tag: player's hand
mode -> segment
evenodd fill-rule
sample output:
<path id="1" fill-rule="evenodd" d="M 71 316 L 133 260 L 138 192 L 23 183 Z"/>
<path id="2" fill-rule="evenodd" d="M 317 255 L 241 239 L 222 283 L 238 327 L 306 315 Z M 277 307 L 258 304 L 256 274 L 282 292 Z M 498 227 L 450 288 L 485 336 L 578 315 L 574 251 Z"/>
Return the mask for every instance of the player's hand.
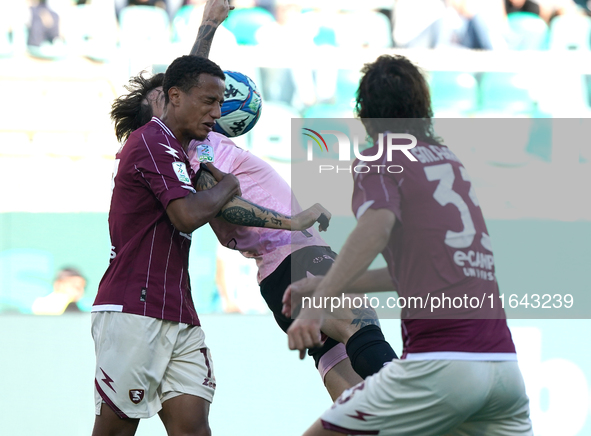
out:
<path id="1" fill-rule="evenodd" d="M 211 163 L 206 163 L 204 164 L 211 173 L 219 184 L 226 174 L 218 169 Z"/>
<path id="2" fill-rule="evenodd" d="M 298 350 L 300 351 L 299 355 L 300 359 L 304 359 L 307 349 L 317 347 L 322 345 L 320 328 L 322 323 L 322 312 L 315 309 L 304 309 L 302 312 L 306 311 L 306 319 L 298 318 L 292 323 L 287 332 L 288 336 L 288 345 L 291 350 Z"/>
<path id="3" fill-rule="evenodd" d="M 203 16 L 202 23 L 209 22 L 215 23 L 217 25 L 221 24 L 228 16 L 229 11 L 234 9 L 234 6 L 229 6 L 229 0 L 208 0 L 205 5 Z"/>
<path id="4" fill-rule="evenodd" d="M 320 233 L 327 230 L 330 220 L 332 216 L 330 212 L 321 205 L 317 203 L 311 207 L 292 217 L 292 231 L 298 231 L 305 230 L 313 226 L 314 223 L 318 221 L 320 223 L 319 228 Z"/>
<path id="5" fill-rule="evenodd" d="M 322 280 L 324 276 L 316 276 L 301 279 L 289 285 L 284 294 L 282 300 L 283 305 L 282 308 L 282 314 L 287 317 L 297 317 L 303 297 L 311 296 L 316 289 L 318 285 Z"/>
<path id="6" fill-rule="evenodd" d="M 225 179 L 227 179 L 225 183 L 230 183 L 235 185 L 236 193 L 237 196 L 241 196 L 240 184 L 236 176 L 232 174 L 222 172 L 211 163 L 204 164 L 214 177 L 218 183 Z"/>

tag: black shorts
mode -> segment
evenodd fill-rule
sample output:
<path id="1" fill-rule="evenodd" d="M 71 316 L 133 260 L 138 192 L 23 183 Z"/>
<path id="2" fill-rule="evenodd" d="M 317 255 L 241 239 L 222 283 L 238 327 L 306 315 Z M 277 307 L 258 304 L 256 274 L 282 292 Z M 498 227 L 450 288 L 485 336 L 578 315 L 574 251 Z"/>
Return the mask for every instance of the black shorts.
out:
<path id="1" fill-rule="evenodd" d="M 315 246 L 310 246 L 298 250 L 294 252 L 289 256 L 268 276 L 261 282 L 260 287 L 261 293 L 269 308 L 272 312 L 279 327 L 286 333 L 293 320 L 290 318 L 286 317 L 281 313 L 282 307 L 282 299 L 285 291 L 290 284 L 308 276 L 308 272 L 315 276 L 326 274 L 334 262 L 336 255 L 329 247 Z M 329 337 L 321 347 L 315 349 L 309 350 L 309 355 L 313 356 L 317 366 L 321 356 L 339 343 L 337 341 Z"/>

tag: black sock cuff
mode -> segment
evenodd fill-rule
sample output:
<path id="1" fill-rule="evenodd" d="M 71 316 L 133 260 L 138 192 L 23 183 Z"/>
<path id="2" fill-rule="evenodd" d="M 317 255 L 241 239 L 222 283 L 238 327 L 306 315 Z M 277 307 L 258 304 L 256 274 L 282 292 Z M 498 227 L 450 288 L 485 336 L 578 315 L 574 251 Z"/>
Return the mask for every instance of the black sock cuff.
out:
<path id="1" fill-rule="evenodd" d="M 339 342 L 329 337 L 328 337 L 324 344 L 320 347 L 308 350 L 308 355 L 312 356 L 315 362 L 316 369 L 318 369 L 320 360 L 324 354 L 325 354 L 333 348 L 339 344 Z"/>
<path id="2" fill-rule="evenodd" d="M 360 348 L 365 348 L 373 342 L 376 341 L 384 341 L 385 338 L 381 330 L 380 326 L 373 324 L 365 326 L 355 333 L 350 337 L 346 344 L 346 349 L 347 353 L 350 358 L 354 355 L 358 353 Z"/>
<path id="3" fill-rule="evenodd" d="M 386 340 L 379 326 L 373 324 L 364 327 L 351 336 L 346 345 L 346 351 L 355 372 L 364 378 L 377 372 L 383 367 L 385 363 L 389 362 L 393 359 L 397 358 L 396 354 Z"/>

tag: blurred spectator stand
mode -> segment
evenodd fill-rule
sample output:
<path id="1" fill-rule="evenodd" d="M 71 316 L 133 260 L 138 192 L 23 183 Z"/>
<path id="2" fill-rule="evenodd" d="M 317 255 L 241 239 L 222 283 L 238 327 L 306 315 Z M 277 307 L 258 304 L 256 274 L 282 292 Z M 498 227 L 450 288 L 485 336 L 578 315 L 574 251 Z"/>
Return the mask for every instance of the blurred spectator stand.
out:
<path id="1" fill-rule="evenodd" d="M 31 7 L 31 14 L 28 29 L 27 45 L 29 53 L 33 56 L 45 59 L 58 59 L 66 56 L 66 50 L 60 30 L 60 16 L 48 6 L 46 0 L 36 0 Z"/>
<path id="2" fill-rule="evenodd" d="M 237 42 L 241 45 L 257 45 L 256 32 L 263 26 L 275 22 L 274 16 L 266 9 L 258 7 L 249 8 L 237 9 L 230 11 L 228 18 L 224 21 L 223 25 L 234 34 Z"/>
<path id="3" fill-rule="evenodd" d="M 167 51 L 170 47 L 171 38 L 168 15 L 164 9 L 153 6 L 127 6 L 120 11 L 120 46 L 124 56 L 129 60 L 129 75 L 135 74 L 149 65 L 156 63 L 164 63 L 162 59 L 168 59 Z"/>
<path id="4" fill-rule="evenodd" d="M 511 41 L 510 48 L 516 50 L 544 50 L 548 48 L 549 31 L 548 26 L 542 18 L 535 14 L 530 12 L 513 12 L 508 14 L 508 20 L 509 26 L 513 34 Z"/>

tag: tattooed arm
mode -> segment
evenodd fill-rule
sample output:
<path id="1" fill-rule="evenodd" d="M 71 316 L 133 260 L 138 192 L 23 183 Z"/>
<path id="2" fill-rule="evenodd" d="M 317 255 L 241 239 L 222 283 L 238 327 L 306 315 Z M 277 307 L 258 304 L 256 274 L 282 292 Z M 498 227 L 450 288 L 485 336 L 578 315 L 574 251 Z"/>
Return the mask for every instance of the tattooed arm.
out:
<path id="1" fill-rule="evenodd" d="M 321 215 L 330 216 L 330 214 L 321 204 L 316 204 L 296 215 L 292 216 L 285 215 L 270 209 L 255 204 L 243 198 L 237 196 L 223 206 L 218 216 L 233 224 L 252 227 L 262 227 L 295 231 L 304 231 L 314 225 L 319 219 Z M 324 231 L 327 229 L 320 223 L 318 231 Z M 326 218 L 327 222 L 331 218 Z"/>
<path id="2" fill-rule="evenodd" d="M 190 52 L 190 55 L 198 56 L 208 58 L 211 45 L 215 32 L 219 26 L 227 17 L 229 11 L 234 9 L 234 7 L 229 5 L 229 0 L 208 0 L 205 6 L 203 17 L 196 40 Z"/>
<path id="3" fill-rule="evenodd" d="M 361 308 L 355 308 L 351 309 L 352 312 L 355 318 L 351 322 L 358 330 L 368 325 L 375 325 L 380 326 L 379 320 L 376 311 L 371 307 L 365 307 Z"/>
<path id="4" fill-rule="evenodd" d="M 235 197 L 223 206 L 217 217 L 221 217 L 229 223 L 251 227 L 264 227 L 276 229 L 291 230 L 304 230 L 293 223 L 291 217 L 255 204 L 248 201 L 240 197 Z"/>
<path id="5" fill-rule="evenodd" d="M 325 215 L 329 222 L 331 215 L 322 205 L 316 204 L 310 208 L 292 217 L 258 205 L 251 202 L 237 195 L 224 205 L 216 217 L 220 217 L 228 222 L 233 224 L 251 227 L 263 227 L 275 229 L 298 231 L 303 231 L 314 225 L 319 218 L 321 214 Z M 196 191 L 202 191 L 210 189 L 217 184 L 216 178 L 211 173 L 202 170 L 196 182 Z M 320 226 L 320 232 L 327 229 Z"/>

